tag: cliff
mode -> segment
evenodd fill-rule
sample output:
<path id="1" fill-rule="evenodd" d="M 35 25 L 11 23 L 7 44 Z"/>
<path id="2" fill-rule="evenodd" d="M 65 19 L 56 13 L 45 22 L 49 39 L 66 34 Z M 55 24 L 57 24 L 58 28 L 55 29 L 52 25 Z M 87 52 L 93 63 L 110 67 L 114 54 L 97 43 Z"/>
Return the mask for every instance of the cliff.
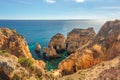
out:
<path id="1" fill-rule="evenodd" d="M 23 57 L 32 58 L 31 54 L 28 48 L 28 46 L 26 42 L 24 37 L 16 32 L 15 30 L 11 30 L 7 28 L 0 28 L 0 50 L 6 50 L 10 52 L 12 54 L 18 57 Z"/>
<path id="2" fill-rule="evenodd" d="M 90 41 L 94 38 L 96 34 L 94 30 L 92 29 L 94 28 L 82 29 L 76 29 L 78 28 L 74 29 L 70 32 L 67 34 L 66 45 L 67 47 L 66 48 L 69 54 L 73 53 L 80 47 L 84 45 Z"/>
<path id="3" fill-rule="evenodd" d="M 41 60 L 35 60 L 33 59 L 31 54 L 28 48 L 28 46 L 26 42 L 24 37 L 16 32 L 15 30 L 11 30 L 7 28 L 0 28 L 0 78 L 9 80 L 13 79 L 11 80 L 17 80 L 15 79 L 20 80 L 22 79 L 27 80 L 25 79 L 33 80 L 37 80 L 35 79 L 37 75 L 40 75 L 39 78 L 41 77 L 41 73 L 45 71 L 44 69 L 45 67 L 45 63 Z"/>
<path id="4" fill-rule="evenodd" d="M 73 59 L 69 58 L 67 58 L 61 62 L 59 64 L 58 68 L 62 70 L 65 74 L 69 74 L 73 73 L 77 71 L 82 69 L 86 69 L 91 67 L 102 62 L 103 61 L 110 60 L 120 55 L 120 48 L 119 50 L 120 44 L 120 20 L 117 20 L 113 21 L 109 21 L 104 24 L 96 36 L 88 43 L 84 45 L 79 47 L 74 54 L 75 55 L 70 55 L 69 57 L 73 57 L 74 56 L 74 58 Z M 74 71 L 74 72 L 72 71 L 74 70 L 70 70 L 66 67 L 70 67 L 75 70 Z M 68 66 L 65 64 L 69 64 L 69 66 Z"/>
<path id="5" fill-rule="evenodd" d="M 66 51 L 66 47 L 65 38 L 63 34 L 58 33 L 52 37 L 50 43 L 49 41 L 48 47 L 52 47 L 57 51 L 55 52 L 60 53 L 64 51 L 65 49 Z"/>
<path id="6" fill-rule="evenodd" d="M 117 57 L 109 61 L 103 61 L 103 62 L 92 67 L 87 69 L 77 71 L 77 72 L 71 75 L 66 76 L 58 79 L 59 80 L 119 80 L 120 78 L 120 56 Z"/>

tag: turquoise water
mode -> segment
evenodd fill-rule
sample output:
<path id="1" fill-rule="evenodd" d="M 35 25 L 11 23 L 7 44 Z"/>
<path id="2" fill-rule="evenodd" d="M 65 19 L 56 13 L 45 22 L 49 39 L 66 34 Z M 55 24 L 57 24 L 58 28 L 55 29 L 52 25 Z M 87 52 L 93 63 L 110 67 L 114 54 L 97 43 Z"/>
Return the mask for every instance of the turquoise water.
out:
<path id="1" fill-rule="evenodd" d="M 42 51 L 41 49 L 41 54 L 36 54 L 34 50 L 35 50 L 35 46 L 36 42 L 39 42 L 42 48 L 47 47 L 48 44 L 52 36 L 53 36 L 58 33 L 62 33 L 66 38 L 67 33 L 73 29 L 74 28 L 82 28 L 82 29 L 90 27 L 94 27 L 95 31 L 97 32 L 104 23 L 104 21 L 92 20 L 0 20 L 0 27 L 6 26 L 7 27 L 11 29 L 16 29 L 17 32 L 23 35 L 24 35 L 29 46 L 30 52 L 31 50 L 32 56 L 36 59 L 44 59 L 40 56 L 42 55 Z M 57 68 L 57 64 L 62 60 L 65 58 L 65 52 L 61 54 L 62 56 L 62 58 L 53 60 L 50 60 L 46 61 L 47 65 L 48 66 L 46 66 L 48 70 Z"/>

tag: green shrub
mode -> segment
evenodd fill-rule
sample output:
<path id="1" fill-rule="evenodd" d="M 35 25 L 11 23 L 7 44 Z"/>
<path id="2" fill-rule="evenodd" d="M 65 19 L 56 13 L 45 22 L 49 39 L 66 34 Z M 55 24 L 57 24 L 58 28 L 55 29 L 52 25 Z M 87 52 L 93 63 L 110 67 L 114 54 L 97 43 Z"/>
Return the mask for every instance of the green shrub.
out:
<path id="1" fill-rule="evenodd" d="M 36 80 L 43 80 L 42 77 L 36 76 Z"/>
<path id="2" fill-rule="evenodd" d="M 6 50 L 0 50 L 0 55 L 8 55 L 8 51 Z"/>
<path id="3" fill-rule="evenodd" d="M 18 59 L 18 61 L 21 65 L 25 67 L 29 67 L 30 66 L 31 67 L 34 63 L 35 62 L 31 59 L 23 57 L 22 57 Z"/>

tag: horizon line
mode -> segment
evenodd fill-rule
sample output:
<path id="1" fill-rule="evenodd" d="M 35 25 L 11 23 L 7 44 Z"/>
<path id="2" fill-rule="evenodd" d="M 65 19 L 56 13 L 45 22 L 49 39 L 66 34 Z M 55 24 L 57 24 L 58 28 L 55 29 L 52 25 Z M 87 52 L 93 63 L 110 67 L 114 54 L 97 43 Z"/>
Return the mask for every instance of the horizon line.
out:
<path id="1" fill-rule="evenodd" d="M 98 19 L 0 19 L 1 20 L 100 20 Z"/>

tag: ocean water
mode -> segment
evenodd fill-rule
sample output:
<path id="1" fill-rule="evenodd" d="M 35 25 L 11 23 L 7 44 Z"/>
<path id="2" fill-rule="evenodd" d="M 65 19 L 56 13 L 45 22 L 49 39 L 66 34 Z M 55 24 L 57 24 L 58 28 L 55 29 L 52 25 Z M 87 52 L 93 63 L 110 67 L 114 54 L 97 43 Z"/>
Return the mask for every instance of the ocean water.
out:
<path id="1" fill-rule="evenodd" d="M 36 59 L 42 59 L 41 55 L 42 53 L 42 49 L 41 52 L 39 55 L 35 53 L 35 46 L 36 42 L 39 42 L 42 48 L 47 47 L 49 42 L 52 37 L 53 36 L 58 33 L 62 33 L 66 38 L 68 31 L 69 33 L 72 29 L 76 28 L 80 28 L 85 29 L 89 27 L 93 27 L 96 33 L 97 33 L 100 28 L 104 23 L 104 21 L 96 20 L 0 20 L 0 28 L 5 26 L 6 27 L 10 28 L 11 29 L 15 29 L 18 33 L 23 35 L 25 38 L 29 46 L 30 52 L 31 50 L 32 56 Z M 64 56 L 66 52 L 65 52 L 61 54 L 62 56 L 62 58 L 54 60 L 50 60 L 46 61 L 47 67 L 48 70 L 57 68 L 57 64 L 66 57 Z"/>

